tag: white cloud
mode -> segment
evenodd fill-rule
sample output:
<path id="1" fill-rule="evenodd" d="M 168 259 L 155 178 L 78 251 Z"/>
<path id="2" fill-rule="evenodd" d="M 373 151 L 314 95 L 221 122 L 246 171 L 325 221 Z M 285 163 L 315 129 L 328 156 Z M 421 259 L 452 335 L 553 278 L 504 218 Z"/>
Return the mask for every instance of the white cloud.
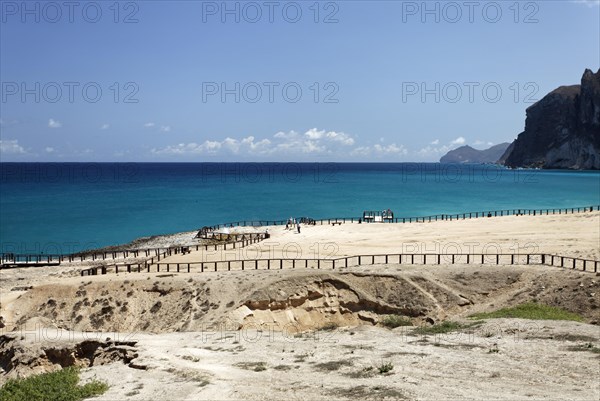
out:
<path id="1" fill-rule="evenodd" d="M 45 150 L 48 153 L 53 153 L 55 149 L 52 147 L 46 147 Z"/>
<path id="2" fill-rule="evenodd" d="M 405 155 L 409 152 L 405 149 L 403 145 L 398 146 L 394 143 L 391 144 L 386 146 L 378 145 L 380 144 L 375 144 L 373 147 L 376 153 L 381 154 L 400 154 Z"/>
<path id="3" fill-rule="evenodd" d="M 600 6 L 600 0 L 574 0 L 571 2 L 578 4 L 587 5 L 585 6 L 592 8 L 590 7 Z"/>
<path id="4" fill-rule="evenodd" d="M 215 154 L 222 146 L 221 142 L 215 141 L 208 141 L 208 140 L 201 144 L 198 144 L 193 142 L 188 144 L 182 143 L 172 146 L 168 146 L 162 149 L 152 149 L 152 153 L 162 155 L 174 155 L 197 154 Z"/>
<path id="5" fill-rule="evenodd" d="M 272 142 L 268 139 L 263 139 L 255 143 L 255 139 L 253 136 L 249 136 L 249 137 L 242 139 L 241 144 L 248 147 L 250 152 L 266 153 L 270 151 L 270 146 Z"/>
<path id="6" fill-rule="evenodd" d="M 283 139 L 287 139 L 296 138 L 298 135 L 298 133 L 292 130 L 293 131 L 291 131 L 287 133 L 281 131 L 274 134 L 274 138 Z"/>
<path id="7" fill-rule="evenodd" d="M 147 122 L 149 123 L 145 123 L 143 126 L 146 128 L 150 128 L 155 126 L 155 123 L 151 122 Z"/>
<path id="8" fill-rule="evenodd" d="M 102 130 L 106 130 L 110 128 L 110 125 L 108 124 L 104 124 L 99 128 Z"/>
<path id="9" fill-rule="evenodd" d="M 362 146 L 354 149 L 350 152 L 350 155 L 355 156 L 355 155 L 360 156 L 367 156 L 369 155 L 371 150 L 370 147 L 366 146 Z"/>
<path id="10" fill-rule="evenodd" d="M 466 141 L 464 137 L 463 138 L 462 136 L 455 139 L 451 142 L 451 145 L 464 145 Z"/>
<path id="11" fill-rule="evenodd" d="M 342 132 L 335 132 L 331 131 L 326 133 L 325 136 L 327 139 L 332 141 L 341 143 L 343 145 L 350 146 L 354 144 L 354 139 L 348 135 Z"/>
<path id="12" fill-rule="evenodd" d="M 308 140 L 315 141 L 323 140 L 341 143 L 344 145 L 350 146 L 354 144 L 354 139 L 348 135 L 342 132 L 338 132 L 332 131 L 327 132 L 324 130 L 320 130 L 320 132 L 317 128 L 313 128 L 304 133 L 304 135 Z M 277 135 L 281 133 L 275 134 Z"/>
<path id="13" fill-rule="evenodd" d="M 130 154 L 131 152 L 129 150 L 125 150 L 123 151 L 117 151 L 113 153 L 114 156 L 119 158 L 124 157 Z"/>
<path id="14" fill-rule="evenodd" d="M 431 145 L 438 145 L 440 141 L 438 140 L 440 139 L 436 139 L 429 144 Z"/>
<path id="15" fill-rule="evenodd" d="M 449 145 L 435 146 L 428 145 L 415 152 L 417 156 L 423 159 L 435 159 L 433 160 L 439 159 L 439 157 L 444 155 L 454 147 Z"/>
<path id="16" fill-rule="evenodd" d="M 301 149 L 303 153 L 320 153 L 325 151 L 326 150 L 325 146 L 321 145 L 320 146 L 318 141 L 317 141 L 310 140 L 306 141 L 302 144 Z"/>
<path id="17" fill-rule="evenodd" d="M 48 127 L 51 128 L 58 128 L 62 127 L 62 123 L 57 120 L 50 118 L 48 123 Z"/>
<path id="18" fill-rule="evenodd" d="M 0 153 L 5 154 L 25 154 L 27 153 L 24 148 L 20 145 L 18 144 L 18 140 L 0 140 Z"/>
<path id="19" fill-rule="evenodd" d="M 177 145 L 170 145 L 164 148 L 155 148 L 151 150 L 153 154 L 162 155 L 205 154 L 214 155 L 222 152 L 233 154 L 253 155 L 294 154 L 326 154 L 341 153 L 340 148 L 353 145 L 356 141 L 348 134 L 341 132 L 320 130 L 313 128 L 303 134 L 293 131 L 285 132 L 281 131 L 276 133 L 270 138 L 257 139 L 254 135 L 238 139 L 227 137 L 223 140 L 207 140 L 201 144 L 193 143 L 181 143 Z M 395 144 L 389 146 L 388 153 L 400 151 L 394 148 Z"/>
<path id="20" fill-rule="evenodd" d="M 171 131 L 171 127 L 169 126 L 161 126 L 160 129 L 161 132 L 169 132 Z"/>
<path id="21" fill-rule="evenodd" d="M 377 157 L 387 156 L 392 155 L 401 155 L 403 156 L 408 154 L 408 150 L 402 145 L 398 145 L 394 143 L 388 145 L 376 144 L 372 146 L 361 146 L 354 149 L 350 152 L 350 156 L 366 156 L 373 155 Z"/>
<path id="22" fill-rule="evenodd" d="M 324 130 L 319 131 L 315 128 L 312 128 L 304 134 L 305 136 L 306 137 L 310 139 L 318 139 L 322 138 L 325 132 Z"/>

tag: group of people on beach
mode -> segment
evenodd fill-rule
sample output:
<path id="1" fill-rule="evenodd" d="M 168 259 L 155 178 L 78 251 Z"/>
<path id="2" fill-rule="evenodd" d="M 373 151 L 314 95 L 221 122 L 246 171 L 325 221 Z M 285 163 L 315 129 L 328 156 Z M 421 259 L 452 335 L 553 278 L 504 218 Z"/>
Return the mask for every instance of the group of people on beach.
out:
<path id="1" fill-rule="evenodd" d="M 287 221 L 286 224 L 286 230 L 290 229 L 293 230 L 295 226 L 297 230 L 297 234 L 301 232 L 301 228 L 300 223 L 298 220 L 297 222 L 295 218 L 290 217 Z"/>

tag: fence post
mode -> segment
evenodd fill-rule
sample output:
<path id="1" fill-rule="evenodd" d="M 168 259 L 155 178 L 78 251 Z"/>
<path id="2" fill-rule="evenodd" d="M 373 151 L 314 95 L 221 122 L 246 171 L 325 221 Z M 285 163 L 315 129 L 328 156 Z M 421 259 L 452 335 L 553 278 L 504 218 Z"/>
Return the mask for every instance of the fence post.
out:
<path id="1" fill-rule="evenodd" d="M 188 263 L 187 266 L 187 271 L 189 274 L 190 270 L 190 263 Z"/>
<path id="2" fill-rule="evenodd" d="M 576 260 L 577 259 L 573 258 L 573 264 L 572 268 L 575 269 L 576 267 Z"/>
<path id="3" fill-rule="evenodd" d="M 526 264 L 529 265 L 530 263 L 530 254 L 527 254 L 526 260 Z"/>

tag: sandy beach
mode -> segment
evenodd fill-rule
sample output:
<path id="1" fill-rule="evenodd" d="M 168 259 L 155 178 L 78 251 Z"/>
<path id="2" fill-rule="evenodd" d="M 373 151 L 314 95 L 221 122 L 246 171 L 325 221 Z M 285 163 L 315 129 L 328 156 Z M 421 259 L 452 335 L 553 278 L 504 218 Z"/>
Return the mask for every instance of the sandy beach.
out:
<path id="1" fill-rule="evenodd" d="M 71 365 L 83 366 L 82 380 L 94 378 L 109 383 L 109 391 L 97 399 L 259 399 L 598 399 L 600 391 L 597 375 L 600 341 L 600 286 L 598 274 L 541 265 L 460 263 L 427 266 L 389 263 L 335 269 L 297 268 L 219 271 L 164 272 L 123 272 L 81 277 L 81 269 L 115 261 L 87 261 L 51 267 L 1 269 L 0 312 L 2 323 L 0 381 Z M 280 227 L 231 228 L 231 232 L 270 232 L 270 238 L 243 248 L 198 250 L 161 258 L 161 263 L 192 263 L 203 261 L 273 258 L 300 259 L 395 253 L 409 254 L 432 253 L 509 254 L 544 253 L 600 260 L 600 212 L 565 215 L 499 217 L 411 224 L 357 224 L 302 226 L 300 233 Z M 582 316 L 582 322 L 511 319 L 487 319 L 476 323 L 468 316 L 533 301 L 562 308 Z M 418 334 L 415 329 L 449 321 L 461 323 L 460 328 L 442 335 Z M 195 245 L 194 233 L 182 233 L 166 239 L 152 238 L 153 244 Z M 402 316 L 413 325 L 391 329 L 383 324 L 388 316 Z M 378 368 L 388 363 L 394 367 L 382 374 Z M 118 261 L 140 263 L 140 258 Z"/>

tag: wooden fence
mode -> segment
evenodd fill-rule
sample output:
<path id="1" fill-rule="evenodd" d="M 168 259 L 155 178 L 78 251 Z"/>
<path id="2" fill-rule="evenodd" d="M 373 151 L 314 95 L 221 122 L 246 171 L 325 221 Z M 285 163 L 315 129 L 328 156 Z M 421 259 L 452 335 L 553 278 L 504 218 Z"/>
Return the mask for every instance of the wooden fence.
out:
<path id="1" fill-rule="evenodd" d="M 600 205 L 594 205 L 585 207 L 565 208 L 541 209 L 510 209 L 486 211 L 477 211 L 452 214 L 439 214 L 427 216 L 407 217 L 395 217 L 391 219 L 386 219 L 384 223 L 418 223 L 438 221 L 450 221 L 492 217 L 533 215 L 531 216 L 562 214 L 570 214 L 596 211 L 600 211 Z M 289 221 L 287 220 L 264 220 L 248 221 L 246 220 L 214 225 L 206 227 L 213 230 L 217 230 L 223 228 L 230 228 L 238 226 L 249 226 L 253 227 L 262 226 L 271 226 L 284 225 Z M 336 223 L 340 222 L 345 223 L 365 222 L 362 217 L 330 217 L 332 218 L 314 219 L 310 220 L 316 225 L 322 225 Z"/>
<path id="2" fill-rule="evenodd" d="M 70 262 L 76 261 L 117 259 L 121 254 L 123 258 L 134 257 L 146 257 L 159 258 L 169 252 L 175 252 L 179 247 L 157 248 L 81 253 L 65 255 L 61 254 L 33 254 L 29 255 L 6 253 L 0 254 L 0 268 L 16 262 L 26 262 L 37 265 L 47 265 L 68 260 Z M 581 213 L 595 211 L 600 211 L 600 205 L 571 208 L 535 209 L 510 209 L 490 211 L 479 211 L 454 214 L 440 214 L 428 216 L 412 217 L 397 217 L 385 220 L 386 223 L 421 223 L 439 221 L 452 221 L 478 218 L 531 215 L 553 215 Z M 270 220 L 248 221 L 240 221 L 204 227 L 212 231 L 227 227 L 244 226 L 255 227 L 285 225 L 288 220 Z M 362 217 L 336 217 L 338 218 L 310 219 L 311 224 L 318 225 L 363 222 Z M 250 233 L 246 234 L 222 234 L 222 236 L 260 236 L 265 237 L 264 233 Z M 246 240 L 242 239 L 233 243 L 239 243 Z M 204 245 L 196 245 L 196 250 Z M 218 239 L 217 235 L 214 239 Z"/>
<path id="3" fill-rule="evenodd" d="M 265 239 L 266 233 L 249 233 L 235 236 L 235 241 L 226 242 L 211 244 L 182 246 L 163 248 L 159 248 L 132 250 L 113 251 L 76 255 L 7 255 L 3 254 L 0 260 L 0 268 L 4 267 L 19 266 L 38 266 L 57 265 L 66 260 L 72 262 L 77 260 L 82 261 L 90 260 L 94 261 L 98 260 L 117 259 L 121 254 L 123 258 L 132 257 L 149 257 L 148 263 L 153 263 L 160 260 L 165 257 L 180 254 L 189 253 L 193 248 L 197 251 L 203 248 L 207 250 L 210 248 L 216 250 L 220 247 L 225 250 L 229 249 L 242 248 L 261 241 Z"/>
<path id="4" fill-rule="evenodd" d="M 440 265 L 463 264 L 500 265 L 539 265 L 554 266 L 579 270 L 586 272 L 599 272 L 600 261 L 557 255 L 541 254 L 461 254 L 378 254 L 349 256 L 332 259 L 319 259 L 315 258 L 303 259 L 249 259 L 206 261 L 183 263 L 155 263 L 119 264 L 94 267 L 82 270 L 81 275 L 97 275 L 99 271 L 103 274 L 125 272 L 192 272 L 244 270 L 265 270 L 291 268 L 302 268 L 331 269 L 370 265 L 390 264 L 405 265 Z"/>

